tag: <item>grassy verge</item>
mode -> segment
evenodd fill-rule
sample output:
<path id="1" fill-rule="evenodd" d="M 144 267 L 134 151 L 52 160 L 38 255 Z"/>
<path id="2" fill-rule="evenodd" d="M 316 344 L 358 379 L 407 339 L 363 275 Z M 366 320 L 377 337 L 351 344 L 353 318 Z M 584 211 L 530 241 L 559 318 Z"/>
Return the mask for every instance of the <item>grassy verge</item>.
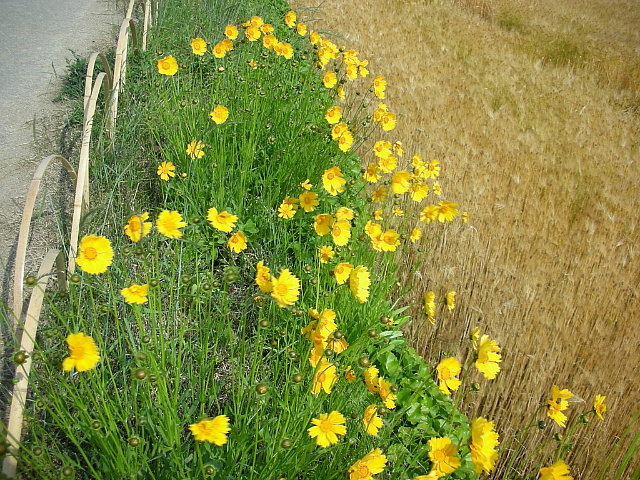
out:
<path id="1" fill-rule="evenodd" d="M 391 115 L 379 106 L 384 89 L 365 76 L 367 65 L 326 42 L 316 46 L 284 22 L 286 5 L 205 3 L 179 8 L 167 2 L 152 36 L 149 53 L 133 56 L 115 144 L 99 139 L 94 173 L 96 202 L 87 219 L 85 232 L 107 238 L 85 238 L 81 256 L 86 260 L 67 298 L 51 298 L 51 316 L 38 347 L 29 437 L 20 451 L 24 478 L 50 478 L 54 476 L 173 478 L 213 477 L 294 478 L 310 474 L 320 478 L 423 477 L 473 478 L 495 466 L 497 437 L 490 422 L 465 419 L 456 407 L 479 387 L 466 380 L 473 363 L 487 379 L 495 378 L 500 358 L 497 345 L 484 335 L 463 368 L 452 353 L 442 352 L 443 361 L 433 370 L 408 347 L 399 328 L 407 319 L 402 298 L 412 287 L 395 284 L 398 260 L 421 248 L 431 251 L 445 234 L 458 209 L 440 200 L 438 164 L 413 156 L 410 168 L 399 144 L 381 142 L 352 153 L 375 136 L 389 136 Z M 562 439 L 540 446 L 543 461 L 561 460 L 570 448 L 571 437 L 591 412 L 588 408 Z M 515 476 L 515 466 L 532 455 L 522 448 L 522 438 L 538 426 L 537 409 L 528 427 L 503 446 L 514 451 L 506 479 Z M 272 50 L 241 36 L 253 28 L 262 35 L 255 14 L 273 25 L 275 36 L 285 44 Z M 211 54 L 228 23 L 239 27 L 240 37 L 220 59 Z M 425 300 L 426 316 L 444 315 L 455 307 L 452 292 L 440 301 L 431 293 Z M 550 416 L 565 410 L 567 393 L 555 391 Z M 190 40 L 203 37 L 211 43 L 202 57 L 191 52 Z M 336 86 L 325 87 L 326 71 L 336 74 Z M 412 244 L 420 232 L 429 232 L 423 247 Z M 329 64 L 319 70 L 316 64 L 326 56 Z M 91 247 L 101 255 L 93 265 Z M 339 99 L 338 86 L 346 90 L 345 100 Z M 146 235 L 147 221 L 156 225 Z M 224 13 L 209 19 L 209 11 Z"/>
<path id="2" fill-rule="evenodd" d="M 410 173 L 384 175 L 365 183 L 355 150 L 381 123 L 393 127 L 394 115 L 378 105 L 370 81 L 350 82 L 366 75 L 366 64 L 298 26 L 285 25 L 286 4 L 276 3 L 241 4 L 217 1 L 186 5 L 163 2 L 147 53 L 132 54 L 114 142 L 98 133 L 93 161 L 92 206 L 85 219 L 78 260 L 82 273 L 72 276 L 69 296 L 49 296 L 49 317 L 40 332 L 31 380 L 34 396 L 28 410 L 28 434 L 18 453 L 22 478 L 74 477 L 79 478 L 192 478 L 197 477 L 292 478 L 303 473 L 329 478 L 379 473 L 386 467 L 395 474 L 416 476 L 445 463 L 429 460 L 435 450 L 457 466 L 455 478 L 476 477 L 471 459 L 469 422 L 434 382 L 430 368 L 407 346 L 399 327 L 406 321 L 394 290 L 394 257 L 411 247 L 412 219 L 399 217 L 385 229 L 373 222 L 373 212 L 393 218 L 391 200 L 409 190 Z M 250 39 L 270 33 L 261 20 L 273 25 L 273 46 Z M 316 64 L 320 61 L 333 70 L 332 87 Z M 391 162 L 391 143 L 377 153 Z M 229 32 L 223 45 L 226 25 L 237 27 L 240 38 Z M 211 44 L 199 47 L 191 40 L 205 37 Z M 443 215 L 450 221 L 456 214 L 452 205 Z M 377 190 L 379 205 L 366 200 Z M 342 101 L 336 87 L 348 91 Z M 229 49 L 217 56 L 219 44 Z"/>

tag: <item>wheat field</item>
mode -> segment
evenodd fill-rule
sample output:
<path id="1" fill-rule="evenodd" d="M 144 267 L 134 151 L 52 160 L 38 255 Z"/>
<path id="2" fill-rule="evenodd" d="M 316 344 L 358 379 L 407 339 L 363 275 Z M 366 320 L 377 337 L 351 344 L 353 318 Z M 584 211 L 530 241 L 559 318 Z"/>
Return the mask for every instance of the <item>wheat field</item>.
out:
<path id="1" fill-rule="evenodd" d="M 639 198 L 640 174 L 640 5 L 634 0 L 569 0 L 565 1 L 447 0 L 437 1 L 325 0 L 320 10 L 305 9 L 308 5 L 292 4 L 316 31 L 339 34 L 337 42 L 355 50 L 369 61 L 372 75 L 383 75 L 388 83 L 386 103 L 398 116 L 398 128 L 392 132 L 410 158 L 413 153 L 441 161 L 443 198 L 457 202 L 469 215 L 469 223 L 458 222 L 442 235 L 427 241 L 430 248 L 414 278 L 407 275 L 403 281 L 418 285 L 405 300 L 415 304 L 410 331 L 416 349 L 435 365 L 443 353 L 465 355 L 468 349 L 450 350 L 476 326 L 499 342 L 503 355 L 502 371 L 494 383 L 481 382 L 482 390 L 463 406 L 470 416 L 482 415 L 495 421 L 502 439 L 509 438 L 550 396 L 552 385 L 570 389 L 576 396 L 570 406 L 570 423 L 579 413 L 590 409 L 596 394 L 606 395 L 608 410 L 604 420 L 578 428 L 574 451 L 566 460 L 575 478 L 597 478 L 606 458 L 640 404 L 640 331 L 638 324 L 640 301 Z M 438 295 L 457 290 L 456 309 L 431 326 L 421 312 L 422 297 L 431 289 Z M 546 429 L 531 436 L 532 446 L 562 430 L 549 423 Z M 501 478 L 508 451 L 494 477 Z M 412 265 L 414 257 L 402 260 Z"/>

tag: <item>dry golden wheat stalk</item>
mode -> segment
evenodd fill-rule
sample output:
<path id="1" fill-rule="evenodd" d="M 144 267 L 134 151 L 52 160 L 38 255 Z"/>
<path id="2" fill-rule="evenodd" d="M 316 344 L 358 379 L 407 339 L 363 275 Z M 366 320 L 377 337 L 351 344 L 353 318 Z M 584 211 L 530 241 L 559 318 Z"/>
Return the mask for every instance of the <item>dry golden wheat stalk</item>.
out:
<path id="1" fill-rule="evenodd" d="M 406 278 L 407 282 L 422 284 L 409 300 L 416 304 L 411 332 L 417 349 L 433 363 L 477 325 L 503 347 L 503 370 L 494 382 L 481 381 L 482 391 L 465 406 L 470 417 L 481 414 L 495 421 L 503 439 L 510 437 L 549 396 L 553 384 L 572 390 L 583 402 L 570 404 L 573 413 L 589 410 L 596 394 L 606 395 L 609 411 L 604 419 L 579 430 L 574 452 L 567 460 L 575 477 L 592 479 L 640 403 L 638 375 L 640 335 L 635 316 L 639 309 L 640 259 L 638 255 L 638 188 L 640 181 L 640 117 L 633 113 L 633 98 L 640 98 L 638 84 L 640 13 L 632 1 L 539 1 L 532 4 L 521 2 L 326 0 L 314 30 L 334 31 L 345 37 L 344 44 L 369 60 L 372 75 L 383 75 L 389 84 L 385 101 L 398 116 L 398 127 L 386 139 L 402 141 L 406 153 L 441 160 L 444 197 L 470 213 L 469 224 L 456 223 L 443 235 L 426 240 L 432 248 L 419 271 L 420 279 Z M 422 297 L 430 289 L 441 295 L 452 288 L 458 292 L 456 309 L 431 328 L 421 310 Z M 538 443 L 559 429 L 551 425 L 530 440 Z M 484 13 L 475 12 L 472 4 L 482 5 Z"/>

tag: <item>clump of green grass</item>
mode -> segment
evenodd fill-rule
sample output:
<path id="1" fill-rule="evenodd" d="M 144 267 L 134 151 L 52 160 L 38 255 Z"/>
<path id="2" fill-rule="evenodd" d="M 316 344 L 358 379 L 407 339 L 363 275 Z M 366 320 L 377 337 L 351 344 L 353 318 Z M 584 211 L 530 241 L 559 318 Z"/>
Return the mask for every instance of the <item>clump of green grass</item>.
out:
<path id="1" fill-rule="evenodd" d="M 525 22 L 523 18 L 519 15 L 515 13 L 506 11 L 500 13 L 497 17 L 497 22 L 500 28 L 510 31 L 523 32 L 525 28 Z"/>
<path id="2" fill-rule="evenodd" d="M 540 55 L 544 62 L 556 66 L 580 66 L 588 62 L 590 57 L 589 52 L 571 39 L 559 36 L 555 38 L 549 39 L 539 47 Z"/>

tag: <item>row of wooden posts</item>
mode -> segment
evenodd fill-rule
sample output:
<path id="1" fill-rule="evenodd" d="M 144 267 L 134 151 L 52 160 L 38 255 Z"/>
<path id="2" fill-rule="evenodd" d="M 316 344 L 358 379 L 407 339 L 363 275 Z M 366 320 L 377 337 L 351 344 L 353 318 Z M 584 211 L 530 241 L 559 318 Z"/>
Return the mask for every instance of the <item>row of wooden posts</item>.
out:
<path id="1" fill-rule="evenodd" d="M 15 379 L 8 420 L 4 433 L 10 446 L 3 463 L 3 473 L 10 478 L 17 473 L 17 453 L 22 433 L 25 404 L 27 397 L 33 350 L 46 288 L 50 278 L 55 272 L 58 288 L 63 291 L 67 289 L 68 276 L 75 272 L 75 261 L 79 237 L 80 221 L 89 204 L 89 154 L 94 114 L 100 88 L 104 90 L 105 113 L 107 118 L 106 128 L 109 136 L 113 139 L 117 115 L 119 93 L 125 82 L 127 56 L 129 48 L 146 50 L 147 31 L 157 11 L 151 0 L 130 0 L 125 17 L 120 27 L 113 70 L 103 53 L 94 53 L 89 57 L 84 92 L 83 133 L 77 172 L 68 160 L 59 155 L 49 155 L 40 162 L 30 184 L 23 213 L 17 244 L 14 273 L 13 300 L 14 338 L 19 341 L 14 350 L 26 353 L 26 362 L 16 366 Z M 71 233 L 68 253 L 58 249 L 50 249 L 46 254 L 37 273 L 37 283 L 32 287 L 28 303 L 24 297 L 25 263 L 32 217 L 42 178 L 49 167 L 57 162 L 62 163 L 75 187 Z M 143 13 L 142 26 L 142 35 L 139 35 L 136 20 L 132 17 L 136 3 L 142 4 Z M 93 79 L 95 65 L 99 59 L 104 69 Z"/>

